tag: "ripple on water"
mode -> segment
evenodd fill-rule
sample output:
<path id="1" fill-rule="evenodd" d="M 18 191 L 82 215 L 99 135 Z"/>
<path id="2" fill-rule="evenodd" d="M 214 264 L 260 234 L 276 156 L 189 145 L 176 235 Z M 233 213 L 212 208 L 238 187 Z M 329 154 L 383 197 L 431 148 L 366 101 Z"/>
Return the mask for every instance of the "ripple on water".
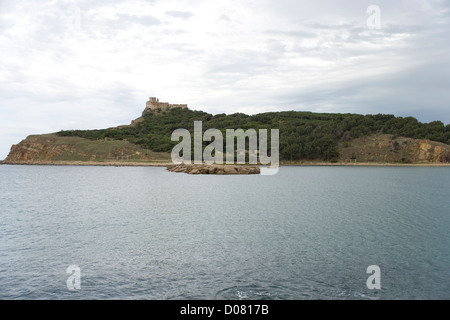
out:
<path id="1" fill-rule="evenodd" d="M 281 300 L 289 298 L 286 292 L 282 287 L 276 286 L 245 285 L 247 286 L 234 286 L 220 290 L 216 294 L 215 299 L 233 300 Z"/>

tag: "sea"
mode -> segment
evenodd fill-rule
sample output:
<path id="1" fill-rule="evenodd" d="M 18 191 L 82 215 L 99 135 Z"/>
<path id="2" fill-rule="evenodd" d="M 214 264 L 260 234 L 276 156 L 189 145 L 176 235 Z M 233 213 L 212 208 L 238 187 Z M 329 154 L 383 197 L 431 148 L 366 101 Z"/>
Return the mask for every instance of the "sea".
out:
<path id="1" fill-rule="evenodd" d="M 192 175 L 170 172 L 161 167 L 18 166 L 0 165 L 0 299 L 41 300 L 87 299 L 178 300 L 407 300 L 450 299 L 450 167 L 382 167 L 282 166 L 277 175 Z"/>

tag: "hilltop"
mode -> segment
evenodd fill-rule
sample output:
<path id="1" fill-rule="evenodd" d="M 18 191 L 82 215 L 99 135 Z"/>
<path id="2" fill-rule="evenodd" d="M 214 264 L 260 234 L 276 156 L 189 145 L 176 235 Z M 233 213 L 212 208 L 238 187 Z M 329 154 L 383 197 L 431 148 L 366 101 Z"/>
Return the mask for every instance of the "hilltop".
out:
<path id="1" fill-rule="evenodd" d="M 280 129 L 280 160 L 285 163 L 313 162 L 346 163 L 394 163 L 401 164 L 430 163 L 450 163 L 450 126 L 438 121 L 423 124 L 412 117 L 397 117 L 383 114 L 371 115 L 319 113 L 295 111 L 273 112 L 251 115 L 239 113 L 214 115 L 201 111 L 191 110 L 185 105 L 164 103 L 155 98 L 150 98 L 141 116 L 130 124 L 101 130 L 68 130 L 51 134 L 30 136 L 12 148 L 4 163 L 42 163 L 55 161 L 60 162 L 93 162 L 102 163 L 111 162 L 147 164 L 170 162 L 170 151 L 177 142 L 171 142 L 171 134 L 175 129 L 184 128 L 192 132 L 194 121 L 202 121 L 204 130 L 211 128 L 219 129 L 224 133 L 226 129 Z"/>

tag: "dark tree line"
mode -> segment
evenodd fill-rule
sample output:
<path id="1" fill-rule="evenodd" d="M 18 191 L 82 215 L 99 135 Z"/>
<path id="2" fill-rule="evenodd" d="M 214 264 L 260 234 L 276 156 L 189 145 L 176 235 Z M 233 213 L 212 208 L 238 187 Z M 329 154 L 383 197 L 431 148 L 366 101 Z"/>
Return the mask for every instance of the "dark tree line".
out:
<path id="1" fill-rule="evenodd" d="M 228 115 L 223 114 L 213 115 L 200 111 L 195 111 L 187 109 L 176 108 L 160 113 L 147 112 L 144 116 L 144 120 L 134 126 L 97 130 L 81 130 L 59 131 L 58 136 L 76 136 L 94 140 L 107 138 L 121 140 L 126 140 L 157 152 L 170 152 L 177 142 L 171 142 L 171 135 L 174 130 L 180 128 L 188 129 L 192 133 L 194 129 L 194 121 L 202 121 L 203 130 L 214 128 L 221 130 L 225 136 L 226 129 L 276 129 L 280 129 L 280 159 L 285 160 L 298 160 L 302 159 L 315 160 L 329 160 L 338 156 L 338 142 L 347 141 L 364 136 L 381 133 L 420 139 L 428 139 L 450 144 L 450 125 L 445 125 L 440 121 L 422 123 L 411 117 L 397 117 L 383 114 L 371 115 L 345 114 L 328 114 L 296 111 L 263 113 L 252 116 L 240 113 Z"/>

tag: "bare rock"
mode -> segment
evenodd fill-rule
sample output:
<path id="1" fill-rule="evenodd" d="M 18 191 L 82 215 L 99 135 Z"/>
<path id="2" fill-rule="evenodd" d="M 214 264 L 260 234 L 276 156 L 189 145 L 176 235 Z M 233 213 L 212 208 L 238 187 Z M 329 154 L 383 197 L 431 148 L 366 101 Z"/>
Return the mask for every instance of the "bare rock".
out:
<path id="1" fill-rule="evenodd" d="M 193 164 L 185 164 L 183 163 L 178 165 L 168 165 L 167 168 L 168 171 L 177 173 L 181 172 L 191 174 L 211 174 L 224 175 L 247 174 L 260 174 L 260 170 L 259 166 L 251 165 L 211 165 L 203 164 L 199 165 Z"/>

